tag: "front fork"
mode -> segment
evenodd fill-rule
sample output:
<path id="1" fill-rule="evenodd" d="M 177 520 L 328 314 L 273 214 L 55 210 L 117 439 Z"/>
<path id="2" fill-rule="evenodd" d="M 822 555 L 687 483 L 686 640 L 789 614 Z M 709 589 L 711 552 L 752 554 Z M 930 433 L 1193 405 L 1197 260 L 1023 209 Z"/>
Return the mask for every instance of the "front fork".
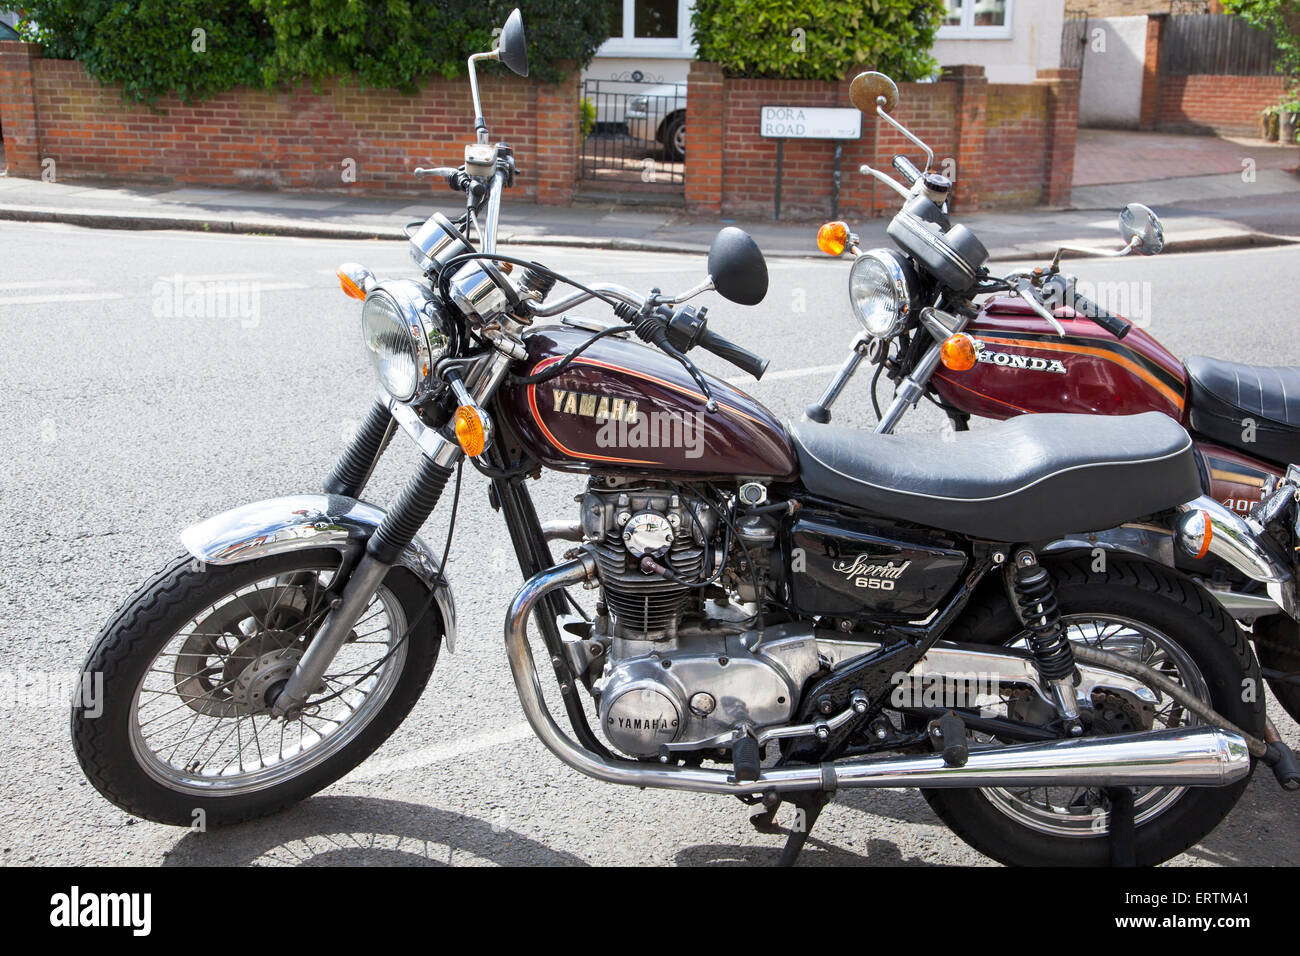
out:
<path id="1" fill-rule="evenodd" d="M 439 436 L 439 441 L 426 448 L 417 470 L 367 542 L 364 553 L 351 572 L 340 594 L 333 599 L 328 613 L 293 672 L 281 687 L 267 691 L 273 714 L 287 719 L 295 716 L 320 681 L 388 573 L 435 508 L 462 452 L 457 443 Z M 324 491 L 358 499 L 392 437 L 397 424 L 386 400 L 378 399 L 325 482 Z"/>
<path id="2" fill-rule="evenodd" d="M 907 376 L 899 383 L 893 400 L 874 429 L 874 434 L 891 434 L 909 407 L 914 407 L 925 394 L 929 382 L 941 361 L 941 345 L 949 337 L 965 329 L 970 322 L 964 315 L 945 312 L 933 307 L 922 309 L 920 317 L 921 326 L 933 337 L 934 342 Z M 831 407 L 858 369 L 865 358 L 872 357 L 873 350 L 889 348 L 888 340 L 875 339 L 866 333 L 861 333 L 853 340 L 851 352 L 818 401 L 806 409 L 805 416 L 812 421 L 823 424 L 831 421 Z"/>

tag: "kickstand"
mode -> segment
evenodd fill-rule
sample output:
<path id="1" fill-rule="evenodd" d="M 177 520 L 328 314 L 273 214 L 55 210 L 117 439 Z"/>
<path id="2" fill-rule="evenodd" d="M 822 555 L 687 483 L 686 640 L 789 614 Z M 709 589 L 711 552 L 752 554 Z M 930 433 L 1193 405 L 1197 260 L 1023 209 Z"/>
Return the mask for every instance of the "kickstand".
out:
<path id="1" fill-rule="evenodd" d="M 1136 844 L 1134 801 L 1134 795 L 1131 789 L 1123 787 L 1106 789 L 1110 804 L 1109 836 L 1110 862 L 1112 867 L 1136 867 Z"/>
<path id="2" fill-rule="evenodd" d="M 787 800 L 797 809 L 794 827 L 788 832 L 787 841 L 776 864 L 779 867 L 793 867 L 806 844 L 811 831 L 822 810 L 833 795 L 827 791 L 816 791 L 812 793 L 800 793 L 792 796 Z"/>

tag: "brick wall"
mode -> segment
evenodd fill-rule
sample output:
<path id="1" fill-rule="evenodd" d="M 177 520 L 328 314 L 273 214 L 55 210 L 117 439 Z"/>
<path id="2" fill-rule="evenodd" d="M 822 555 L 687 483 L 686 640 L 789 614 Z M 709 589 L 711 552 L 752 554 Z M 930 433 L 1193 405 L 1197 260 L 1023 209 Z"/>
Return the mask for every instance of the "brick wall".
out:
<path id="1" fill-rule="evenodd" d="M 1163 75 L 1159 80 L 1157 127 L 1163 130 L 1181 132 L 1213 132 L 1223 135 L 1258 136 L 1258 118 L 1262 110 L 1277 103 L 1285 90 L 1286 80 L 1283 76 L 1179 75 Z"/>
<path id="2" fill-rule="evenodd" d="M 169 95 L 155 109 L 123 101 L 117 88 L 99 85 L 76 61 L 46 60 L 26 44 L 0 43 L 0 114 L 11 175 L 37 176 L 43 160 L 53 159 L 58 178 L 211 185 L 427 193 L 410 174 L 415 165 L 460 165 L 465 142 L 473 142 L 471 98 L 467 81 L 432 79 L 414 96 L 331 82 L 315 93 L 308 85 L 285 93 L 237 89 L 188 106 Z M 578 105 L 576 78 L 553 87 L 511 76 L 488 75 L 481 80 L 483 105 L 494 139 L 511 143 L 522 175 L 516 187 L 527 197 L 552 204 L 570 200 L 576 168 Z M 355 162 L 355 183 L 343 178 L 346 160 Z"/>
<path id="3" fill-rule="evenodd" d="M 954 206 L 962 210 L 1048 203 L 1059 206 L 1068 203 L 1073 164 L 1078 87 L 1076 71 L 1044 71 L 1044 82 L 1027 85 L 987 84 L 981 67 L 957 67 L 941 83 L 901 83 L 899 104 L 893 115 L 934 148 L 937 168 L 955 178 Z M 776 191 L 777 141 L 758 135 L 761 106 L 850 107 L 848 82 L 834 83 L 725 78 L 713 64 L 695 63 L 690 70 L 687 125 L 691 132 L 689 161 L 686 165 L 686 200 L 692 211 L 772 216 Z M 889 214 L 901 205 L 900 196 L 857 170 L 864 162 L 888 170 L 895 152 L 920 160 L 921 151 L 885 122 L 864 116 L 861 139 L 843 142 L 839 204 L 841 216 L 876 216 Z M 830 214 L 835 143 L 830 141 L 786 139 L 780 181 L 782 219 L 812 219 Z"/>
<path id="4" fill-rule="evenodd" d="M 1221 0 L 1067 0 L 1067 10 L 1071 16 L 1088 16 L 1093 19 L 1109 17 L 1156 14 L 1190 15 L 1223 12 Z"/>

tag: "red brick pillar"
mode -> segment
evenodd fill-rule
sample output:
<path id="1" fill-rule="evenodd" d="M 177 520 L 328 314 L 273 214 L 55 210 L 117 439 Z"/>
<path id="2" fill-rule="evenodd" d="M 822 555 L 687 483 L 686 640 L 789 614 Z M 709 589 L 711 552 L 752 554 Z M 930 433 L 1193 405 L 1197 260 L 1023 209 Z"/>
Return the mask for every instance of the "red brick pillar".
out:
<path id="1" fill-rule="evenodd" d="M 580 131 L 580 90 L 578 73 L 572 72 L 555 84 L 537 84 L 536 89 L 537 154 L 535 158 L 537 183 L 536 199 L 540 205 L 567 205 L 572 202 L 577 174 Z"/>
<path id="2" fill-rule="evenodd" d="M 693 61 L 689 68 L 686 130 L 687 134 L 687 160 L 685 166 L 685 198 L 688 210 L 693 213 L 714 214 L 721 212 L 722 201 L 725 82 L 721 67 L 711 63 Z"/>
<path id="3" fill-rule="evenodd" d="M 3 128 L 5 154 L 9 175 L 35 177 L 40 176 L 40 140 L 33 79 L 33 61 L 41 57 L 40 47 L 35 44 L 10 41 L 0 43 L 0 124 Z"/>
<path id="4" fill-rule="evenodd" d="M 955 107 L 955 172 L 952 207 L 966 213 L 978 210 L 980 206 L 980 184 L 982 180 L 988 92 L 988 85 L 984 67 L 975 65 L 959 65 L 944 70 L 943 80 L 957 83 L 957 93 Z"/>
<path id="5" fill-rule="evenodd" d="M 1145 129 L 1155 129 L 1158 123 L 1160 74 L 1160 62 L 1167 14 L 1157 13 L 1148 16 L 1146 38 L 1140 118 L 1140 128 Z"/>
<path id="6" fill-rule="evenodd" d="M 1046 86 L 1046 148 L 1045 177 L 1042 202 L 1047 206 L 1062 207 L 1069 205 L 1072 190 L 1078 121 L 1080 74 L 1077 70 L 1049 69 L 1037 71 L 1037 82 Z"/>

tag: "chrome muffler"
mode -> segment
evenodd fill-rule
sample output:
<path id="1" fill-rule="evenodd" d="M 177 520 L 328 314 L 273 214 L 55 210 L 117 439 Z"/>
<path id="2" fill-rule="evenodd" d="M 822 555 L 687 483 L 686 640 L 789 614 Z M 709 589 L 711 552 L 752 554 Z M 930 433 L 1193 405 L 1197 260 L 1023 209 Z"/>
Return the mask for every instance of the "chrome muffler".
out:
<path id="1" fill-rule="evenodd" d="M 607 759 L 579 745 L 562 731 L 546 706 L 527 636 L 527 622 L 537 601 L 552 590 L 581 583 L 595 575 L 594 559 L 586 554 L 537 574 L 520 588 L 510 606 L 504 631 L 508 657 L 525 716 L 540 740 L 568 766 L 600 781 L 635 786 L 744 796 L 770 790 L 778 792 L 901 787 L 960 788 L 1018 786 L 1226 786 L 1245 778 L 1252 762 L 1243 736 L 1217 727 L 1202 726 L 1111 737 L 1064 740 L 972 751 L 964 767 L 948 767 L 937 753 L 828 762 L 815 766 L 766 768 L 758 781 L 736 783 L 726 770 L 654 765 L 630 760 Z"/>

